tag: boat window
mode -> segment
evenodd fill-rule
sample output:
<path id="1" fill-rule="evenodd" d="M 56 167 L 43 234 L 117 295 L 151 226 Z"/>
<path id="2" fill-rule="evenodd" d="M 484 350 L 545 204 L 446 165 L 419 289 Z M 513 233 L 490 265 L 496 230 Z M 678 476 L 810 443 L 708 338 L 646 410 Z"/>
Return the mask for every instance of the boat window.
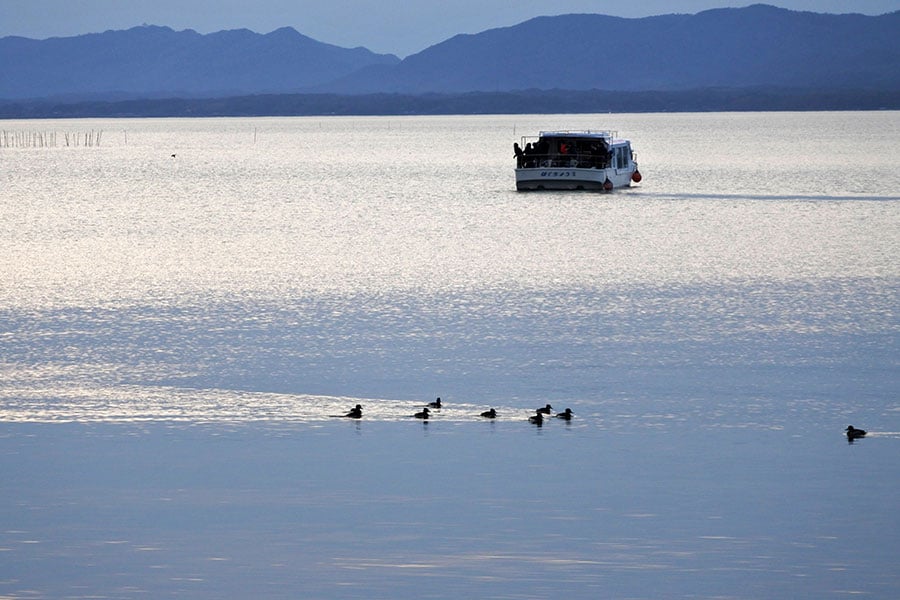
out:
<path id="1" fill-rule="evenodd" d="M 616 168 L 622 169 L 627 168 L 628 164 L 628 148 L 626 147 L 620 146 L 615 149 L 616 154 L 615 159 L 616 164 Z"/>

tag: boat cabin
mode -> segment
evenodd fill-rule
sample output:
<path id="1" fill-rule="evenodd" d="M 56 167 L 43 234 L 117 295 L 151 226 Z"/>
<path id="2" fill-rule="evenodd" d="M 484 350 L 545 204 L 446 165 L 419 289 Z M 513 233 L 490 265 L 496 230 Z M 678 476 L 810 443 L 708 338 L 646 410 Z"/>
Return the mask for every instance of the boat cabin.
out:
<path id="1" fill-rule="evenodd" d="M 632 154 L 629 140 L 616 139 L 615 132 L 607 131 L 600 132 L 588 131 L 556 131 L 552 132 L 542 132 L 537 136 L 522 136 L 521 153 L 517 152 L 517 168 L 596 168 L 600 169 L 613 168 L 626 168 L 632 159 Z"/>

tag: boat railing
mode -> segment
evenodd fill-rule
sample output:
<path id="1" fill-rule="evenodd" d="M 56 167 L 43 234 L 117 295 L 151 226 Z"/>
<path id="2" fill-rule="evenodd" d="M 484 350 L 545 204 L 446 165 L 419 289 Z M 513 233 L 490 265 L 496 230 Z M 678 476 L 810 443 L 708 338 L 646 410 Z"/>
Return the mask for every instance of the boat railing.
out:
<path id="1" fill-rule="evenodd" d="M 546 154 L 524 153 L 517 158 L 517 168 L 589 168 L 604 169 L 610 167 L 610 156 L 586 153 L 580 153 L 560 154 L 556 153 Z"/>
<path id="2" fill-rule="evenodd" d="M 618 138 L 618 132 L 614 130 L 553 130 L 549 131 L 540 131 L 538 137 L 592 137 L 590 138 L 601 137 L 610 140 Z"/>
<path id="3" fill-rule="evenodd" d="M 552 139 L 567 138 L 585 141 L 593 141 L 602 140 L 609 144 L 615 140 L 619 139 L 618 132 L 614 130 L 552 130 L 550 131 L 541 131 L 536 135 L 522 135 L 520 139 L 523 146 L 529 142 L 534 142 L 543 139 Z"/>

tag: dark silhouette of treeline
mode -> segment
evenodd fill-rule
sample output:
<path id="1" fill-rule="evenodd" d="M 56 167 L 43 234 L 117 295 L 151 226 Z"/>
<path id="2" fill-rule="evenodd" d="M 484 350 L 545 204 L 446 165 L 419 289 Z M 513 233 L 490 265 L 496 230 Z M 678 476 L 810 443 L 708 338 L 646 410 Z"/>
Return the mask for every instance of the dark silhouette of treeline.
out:
<path id="1" fill-rule="evenodd" d="M 900 91 L 854 90 L 803 90 L 768 88 L 749 89 L 706 89 L 683 91 L 643 91 L 621 92 L 606 91 L 532 90 L 513 92 L 476 92 L 456 94 L 368 94 L 364 95 L 300 94 L 259 95 L 201 99 L 172 98 L 168 99 L 140 99 L 109 101 L 0 101 L 0 119 L 57 118 L 273 116 L 384 115 L 552 114 L 654 112 L 875 110 L 900 110 Z"/>

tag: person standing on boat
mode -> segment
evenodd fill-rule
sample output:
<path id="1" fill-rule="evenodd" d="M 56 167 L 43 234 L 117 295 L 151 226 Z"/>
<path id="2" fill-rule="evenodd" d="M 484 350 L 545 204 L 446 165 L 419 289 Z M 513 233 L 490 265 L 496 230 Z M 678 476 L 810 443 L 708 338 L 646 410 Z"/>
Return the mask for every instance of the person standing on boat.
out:
<path id="1" fill-rule="evenodd" d="M 524 153 L 525 157 L 529 157 L 534 154 L 534 149 L 529 141 L 525 146 Z M 525 162 L 525 167 L 531 168 L 535 166 L 533 159 L 529 158 Z"/>
<path id="2" fill-rule="evenodd" d="M 605 141 L 601 140 L 596 146 L 592 146 L 591 151 L 596 157 L 597 168 L 608 168 L 610 156 L 609 148 Z"/>
<path id="3" fill-rule="evenodd" d="M 514 154 L 517 160 L 517 167 L 519 168 L 523 167 L 524 163 L 524 157 L 525 153 L 518 144 L 519 143 L 514 143 Z"/>

